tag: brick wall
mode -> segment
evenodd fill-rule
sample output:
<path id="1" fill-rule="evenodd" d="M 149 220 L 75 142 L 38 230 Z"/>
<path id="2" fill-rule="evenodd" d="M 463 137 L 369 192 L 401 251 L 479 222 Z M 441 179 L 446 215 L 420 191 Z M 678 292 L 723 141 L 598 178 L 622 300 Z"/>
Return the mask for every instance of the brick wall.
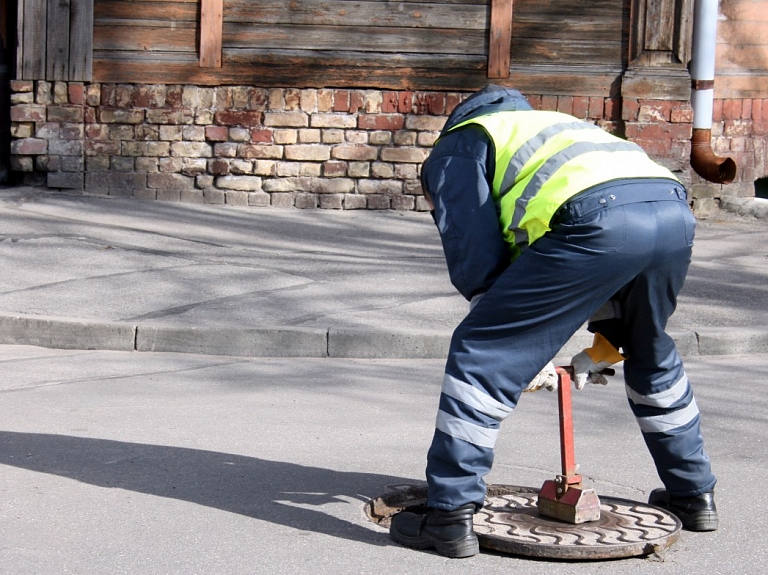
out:
<path id="1" fill-rule="evenodd" d="M 208 88 L 172 85 L 129 85 L 12 81 L 12 132 L 11 167 L 25 184 L 119 196 L 199 203 L 308 208 L 426 210 L 419 182 L 419 170 L 447 117 L 464 95 L 456 93 L 317 89 L 266 89 L 238 86 Z M 753 195 L 755 179 L 766 175 L 766 128 L 768 100 L 718 100 L 713 132 L 715 153 L 732 155 L 740 167 L 738 182 L 724 187 L 707 184 L 689 169 L 692 112 L 688 102 L 653 101 L 528 95 L 533 108 L 562 111 L 590 121 L 640 144 L 656 159 L 674 170 L 693 190 L 701 209 L 712 209 L 720 195 Z"/>

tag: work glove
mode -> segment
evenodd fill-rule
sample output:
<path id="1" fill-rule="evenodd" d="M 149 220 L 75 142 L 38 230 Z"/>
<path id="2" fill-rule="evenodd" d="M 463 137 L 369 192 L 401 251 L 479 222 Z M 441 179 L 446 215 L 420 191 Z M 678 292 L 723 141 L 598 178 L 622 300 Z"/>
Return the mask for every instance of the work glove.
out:
<path id="1" fill-rule="evenodd" d="M 625 359 L 623 355 L 618 352 L 608 340 L 599 333 L 595 333 L 592 346 L 575 355 L 571 360 L 571 366 L 574 372 L 574 382 L 577 390 L 581 390 L 587 382 L 605 385 L 609 382 L 601 372 L 612 365 Z"/>
<path id="2" fill-rule="evenodd" d="M 551 391 L 557 390 L 558 384 L 558 376 L 552 362 L 549 362 L 534 378 L 523 390 L 525 392 L 531 392 L 536 391 L 543 387 Z"/>

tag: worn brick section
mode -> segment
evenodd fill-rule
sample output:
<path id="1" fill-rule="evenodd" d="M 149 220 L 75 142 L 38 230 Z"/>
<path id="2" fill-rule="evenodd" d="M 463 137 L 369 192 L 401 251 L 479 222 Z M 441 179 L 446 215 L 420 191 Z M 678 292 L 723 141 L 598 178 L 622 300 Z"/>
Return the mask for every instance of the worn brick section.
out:
<path id="1" fill-rule="evenodd" d="M 420 186 L 420 167 L 443 128 L 447 117 L 468 94 L 462 93 L 396 90 L 263 88 L 248 86 L 143 85 L 11 80 L 10 103 L 11 169 L 19 173 L 25 183 L 60 188 L 83 188 L 92 193 L 196 203 L 311 209 L 386 209 L 425 211 L 429 208 Z M 689 166 L 693 113 L 689 102 L 578 95 L 528 94 L 532 108 L 570 113 L 640 145 L 655 159 L 672 170 L 692 190 L 694 207 L 699 200 L 703 206 L 724 194 L 751 195 L 754 180 L 768 172 L 768 98 L 714 100 L 712 144 L 714 153 L 736 159 L 739 169 L 736 182 L 727 186 L 709 185 L 693 172 Z"/>

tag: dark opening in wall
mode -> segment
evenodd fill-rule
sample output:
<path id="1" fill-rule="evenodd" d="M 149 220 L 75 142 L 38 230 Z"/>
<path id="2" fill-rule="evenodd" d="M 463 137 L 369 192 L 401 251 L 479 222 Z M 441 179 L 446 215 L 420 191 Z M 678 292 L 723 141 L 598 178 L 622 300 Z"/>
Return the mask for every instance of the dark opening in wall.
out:
<path id="1" fill-rule="evenodd" d="M 755 183 L 755 197 L 759 198 L 768 199 L 768 177 L 764 177 L 756 180 Z"/>

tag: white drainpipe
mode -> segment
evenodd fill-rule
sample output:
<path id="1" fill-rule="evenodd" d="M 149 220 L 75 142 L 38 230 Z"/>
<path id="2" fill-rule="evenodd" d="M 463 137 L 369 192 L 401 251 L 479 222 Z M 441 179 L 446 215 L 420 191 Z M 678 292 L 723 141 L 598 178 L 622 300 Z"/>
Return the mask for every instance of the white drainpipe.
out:
<path id="1" fill-rule="evenodd" d="M 691 65 L 692 86 L 691 103 L 693 110 L 693 125 L 692 146 L 690 163 L 696 173 L 708 181 L 727 184 L 734 180 L 737 170 L 736 163 L 731 158 L 715 156 L 711 146 L 711 134 L 713 111 L 715 68 L 715 51 L 717 34 L 718 0 L 695 0 L 694 10 L 692 58 Z"/>

